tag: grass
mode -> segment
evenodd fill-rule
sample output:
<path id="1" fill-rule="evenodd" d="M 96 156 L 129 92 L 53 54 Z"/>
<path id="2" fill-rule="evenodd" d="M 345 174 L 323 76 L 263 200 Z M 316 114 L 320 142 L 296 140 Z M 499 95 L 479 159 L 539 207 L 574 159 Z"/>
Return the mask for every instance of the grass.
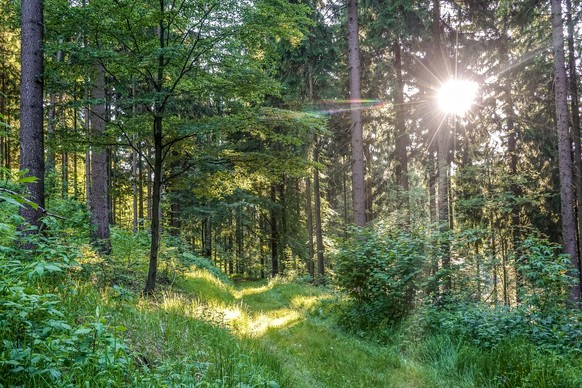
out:
<path id="1" fill-rule="evenodd" d="M 39 295 L 52 294 L 58 296 L 62 319 L 73 327 L 69 330 L 55 330 L 45 342 L 54 348 L 61 345 L 62 357 L 74 358 L 87 353 L 71 366 L 66 359 L 59 361 L 65 366 L 57 384 L 40 375 L 19 383 L 25 386 L 57 386 L 280 387 L 511 387 L 516 386 L 547 387 L 578 387 L 582 381 L 582 358 L 567 360 L 554 354 L 543 354 L 530 343 L 518 340 L 502 343 L 490 350 L 479 349 L 460 339 L 437 333 L 419 335 L 418 322 L 413 320 L 398 328 L 388 329 L 379 338 L 388 338 L 387 345 L 363 339 L 339 329 L 331 308 L 338 296 L 328 289 L 286 280 L 232 282 L 195 267 L 179 268 L 170 261 L 166 262 L 168 273 L 176 272 L 175 282 L 161 282 L 159 291 L 152 300 L 138 297 L 144 275 L 146 249 L 126 245 L 106 261 L 98 257 L 88 248 L 82 249 L 85 269 L 53 281 L 39 281 L 35 286 Z M 15 378 L 0 375 L 0 386 L 16 384 Z M 94 348 L 83 353 L 78 350 L 86 345 Z"/>
<path id="2" fill-rule="evenodd" d="M 126 341 L 130 349 L 138 354 L 136 363 L 140 367 L 150 371 L 154 384 L 220 386 L 342 387 L 448 387 L 577 386 L 575 372 L 571 367 L 559 365 L 560 359 L 544 360 L 530 344 L 513 343 L 485 352 L 459 340 L 437 334 L 421 338 L 414 337 L 414 330 L 394 329 L 388 345 L 358 338 L 339 329 L 325 307 L 337 297 L 327 289 L 281 280 L 237 283 L 222 282 L 206 271 L 190 270 L 171 288 L 159 293 L 155 300 L 138 299 L 121 308 L 111 301 L 111 295 L 102 295 L 101 303 L 107 304 L 111 316 L 116 316 L 116 323 L 126 327 Z M 568 379 L 556 372 L 573 375 Z"/>

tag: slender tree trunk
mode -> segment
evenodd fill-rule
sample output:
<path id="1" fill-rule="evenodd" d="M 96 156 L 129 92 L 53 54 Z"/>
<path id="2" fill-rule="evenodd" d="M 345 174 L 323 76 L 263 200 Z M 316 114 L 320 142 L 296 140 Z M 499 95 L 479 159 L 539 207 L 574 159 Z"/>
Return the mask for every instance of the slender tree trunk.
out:
<path id="1" fill-rule="evenodd" d="M 79 199 L 78 177 L 78 157 L 76 152 L 74 152 L 73 155 L 73 185 L 74 199 L 77 200 Z"/>
<path id="2" fill-rule="evenodd" d="M 554 58 L 556 120 L 558 135 L 558 144 L 560 188 L 562 227 L 562 235 L 565 253 L 570 255 L 572 275 L 576 273 L 578 268 L 578 263 L 576 237 L 576 225 L 573 206 L 572 173 L 572 162 L 570 137 L 568 123 L 567 90 L 566 73 L 564 61 L 563 33 L 561 0 L 551 0 L 552 22 L 552 31 Z M 571 286 L 569 298 L 569 303 L 573 306 L 577 306 L 580 300 L 580 286 L 576 283 Z"/>
<path id="3" fill-rule="evenodd" d="M 579 281 L 582 285 L 582 263 L 581 259 L 582 253 L 582 163 L 581 136 L 579 107 L 578 80 L 578 76 L 576 70 L 576 65 L 574 35 L 574 23 L 572 17 L 573 8 L 570 0 L 566 0 L 567 14 L 567 23 L 568 35 L 567 39 L 568 45 L 568 63 L 569 71 L 570 99 L 572 119 L 572 135 L 574 147 L 574 172 L 576 189 L 577 207 L 578 245 L 578 265 Z"/>
<path id="4" fill-rule="evenodd" d="M 409 183 L 408 174 L 408 157 L 407 148 L 410 142 L 408 134 L 406 130 L 406 123 L 405 119 L 406 115 L 404 101 L 404 84 L 402 72 L 402 68 L 401 47 L 399 38 L 396 38 L 393 43 L 394 59 L 394 63 L 396 75 L 396 83 L 394 91 L 396 142 L 397 162 L 395 172 L 398 183 L 406 199 L 408 198 Z M 404 210 L 408 209 L 408 200 L 403 202 Z"/>
<path id="5" fill-rule="evenodd" d="M 277 199 L 277 192 L 276 185 L 272 183 L 271 188 L 271 196 L 272 206 L 270 218 L 271 230 L 271 252 L 272 274 L 273 278 L 279 274 L 279 246 L 280 235 L 278 225 L 278 220 L 276 208 L 278 204 Z"/>
<path id="6" fill-rule="evenodd" d="M 138 221 L 139 217 L 138 212 L 138 180 L 139 180 L 137 163 L 138 165 L 138 155 L 136 151 L 132 149 L 132 195 L 132 221 L 133 231 L 135 234 L 138 230 Z"/>
<path id="7" fill-rule="evenodd" d="M 152 218 L 152 188 L 153 184 L 152 175 L 152 170 L 151 166 L 147 163 L 146 170 L 147 177 L 146 182 L 146 207 L 147 217 L 150 221 Z M 151 161 L 152 152 L 149 146 L 147 151 L 148 157 Z"/>
<path id="8" fill-rule="evenodd" d="M 449 130 L 448 126 L 444 125 L 440 128 L 438 135 L 438 211 L 439 227 L 441 234 L 441 246 L 442 268 L 446 271 L 450 271 L 451 267 L 450 258 L 450 247 L 448 235 L 450 222 L 449 217 L 449 166 L 448 162 L 449 140 Z M 452 289 L 452 283 L 450 273 L 445 275 L 444 288 L 446 294 Z"/>
<path id="9" fill-rule="evenodd" d="M 90 203 L 92 195 L 91 194 L 91 157 L 92 153 L 89 147 L 86 152 L 85 159 L 85 195 L 86 205 L 87 209 L 91 209 L 91 203 Z M 91 137 L 90 128 L 90 111 L 89 107 L 85 107 L 85 122 L 84 124 L 87 137 L 89 138 Z M 88 98 L 88 92 L 87 95 Z"/>
<path id="10" fill-rule="evenodd" d="M 105 254 L 109 254 L 111 250 L 109 223 L 108 188 L 108 172 L 107 149 L 98 143 L 102 141 L 106 128 L 105 116 L 106 112 L 105 97 L 105 70 L 101 64 L 95 64 L 95 80 L 92 92 L 92 98 L 101 101 L 93 106 L 91 113 L 91 129 L 93 142 L 98 144 L 94 145 L 91 161 L 91 189 L 90 208 L 92 215 L 92 222 L 94 230 L 92 232 L 92 241 L 98 250 Z"/>
<path id="11" fill-rule="evenodd" d="M 78 157 L 77 152 L 73 152 L 73 191 L 74 199 L 77 200 L 79 199 L 78 176 Z M 78 126 L 78 114 L 77 110 L 74 106 L 72 110 L 73 116 L 73 132 L 77 134 Z M 77 100 L 76 93 L 74 95 L 74 102 L 76 103 Z"/>
<path id="12" fill-rule="evenodd" d="M 37 177 L 36 182 L 28 183 L 27 187 L 32 201 L 44 209 L 45 203 L 44 181 L 45 177 L 43 119 L 43 74 L 44 70 L 43 63 L 43 0 L 22 0 L 21 31 L 21 81 L 20 94 L 21 98 L 20 107 L 20 170 L 29 170 L 27 175 Z M 21 216 L 30 224 L 40 228 L 42 213 L 40 209 L 35 209 L 29 206 L 24 206 L 20 211 Z"/>
<path id="13" fill-rule="evenodd" d="M 56 167 L 55 132 L 57 120 L 57 114 L 56 107 L 57 97 L 55 92 L 51 91 L 49 98 L 49 100 L 47 130 L 47 142 L 46 171 L 48 179 L 48 188 L 49 192 L 56 191 L 56 175 L 55 171 Z M 57 63 L 61 61 L 62 55 L 61 50 L 57 50 L 55 58 Z M 59 39 L 59 43 L 63 40 Z"/>
<path id="14" fill-rule="evenodd" d="M 493 263 L 492 268 L 493 266 L 493 294 L 494 304 L 497 305 L 498 303 L 498 295 L 499 297 L 498 288 L 498 274 L 497 255 L 496 242 L 495 233 L 495 229 L 491 226 L 491 255 Z"/>
<path id="15" fill-rule="evenodd" d="M 204 225 L 203 234 L 204 256 L 208 258 L 211 258 L 212 252 L 212 223 L 210 215 L 205 218 Z"/>
<path id="16" fill-rule="evenodd" d="M 284 177 L 278 188 L 279 194 L 280 211 L 279 212 L 280 223 L 279 232 L 279 242 L 278 246 L 279 252 L 278 254 L 279 258 L 279 272 L 283 274 L 287 271 L 286 264 L 285 249 L 287 241 L 286 240 L 288 231 L 287 226 L 287 197 L 286 193 L 287 187 L 287 177 Z"/>
<path id="17" fill-rule="evenodd" d="M 241 266 L 243 256 L 244 248 L 243 228 L 242 223 L 242 206 L 238 205 L 235 209 L 235 226 L 236 258 L 237 262 L 236 263 L 236 267 L 237 273 L 241 274 L 243 272 Z"/>
<path id="18" fill-rule="evenodd" d="M 153 123 L 154 145 L 154 165 L 153 176 L 151 222 L 151 239 L 149 263 L 149 267 L 144 294 L 152 294 L 155 288 L 157 275 L 160 235 L 160 214 L 162 166 L 162 143 L 163 139 L 162 124 L 162 116 L 159 114 L 155 114 Z"/>
<path id="19" fill-rule="evenodd" d="M 508 277 L 507 264 L 507 244 L 506 240 L 502 236 L 501 241 L 501 247 L 502 265 L 503 287 L 503 298 L 505 306 L 510 306 L 510 301 L 508 289 L 509 281 Z"/>
<path id="20" fill-rule="evenodd" d="M 522 291 L 524 286 L 523 275 L 520 267 L 524 264 L 522 255 L 519 248 L 521 243 L 520 216 L 519 217 L 520 209 L 517 203 L 517 199 L 521 197 L 521 189 L 517 183 L 512 182 L 510 186 L 511 193 L 515 199 L 512 204 L 511 211 L 512 242 L 515 255 L 516 287 L 516 303 L 520 303 Z M 505 81 L 504 90 L 506 125 L 508 137 L 507 148 L 507 153 L 509 156 L 509 167 L 511 176 L 517 178 L 518 153 L 517 140 L 517 130 L 515 127 L 515 114 L 512 93 L 511 80 L 509 76 Z M 501 52 L 506 52 L 505 46 Z"/>
<path id="21" fill-rule="evenodd" d="M 307 219 L 308 239 L 308 262 L 307 269 L 308 267 L 308 272 L 311 278 L 315 278 L 314 261 L 314 251 L 313 220 L 312 203 L 311 182 L 311 178 L 307 177 L 305 179 L 306 189 L 306 215 Z"/>
<path id="22" fill-rule="evenodd" d="M 139 224 L 142 225 L 144 218 L 144 197 L 143 199 L 144 191 L 143 193 L 144 177 L 142 156 L 141 152 L 142 152 L 141 142 L 138 146 L 138 174 L 139 178 L 138 185 L 138 204 Z"/>
<path id="23" fill-rule="evenodd" d="M 348 9 L 348 32 L 350 80 L 351 117 L 352 121 L 351 130 L 351 147 L 352 155 L 351 159 L 352 167 L 352 190 L 354 223 L 358 226 L 362 227 L 366 224 L 365 183 L 365 166 L 363 152 L 363 133 L 361 115 L 361 96 L 360 73 L 359 37 L 358 14 L 358 0 L 349 0 Z"/>
<path id="24" fill-rule="evenodd" d="M 64 151 L 61 155 L 61 163 L 62 167 L 61 174 L 61 193 L 63 199 L 67 199 L 69 192 L 69 158 L 68 153 Z"/>
<path id="25" fill-rule="evenodd" d="M 314 168 L 314 202 L 315 224 L 316 244 L 317 252 L 318 276 L 321 277 L 325 275 L 324 258 L 324 250 L 322 232 L 321 205 L 320 180 L 319 172 L 318 168 Z M 319 146 L 317 138 L 315 138 L 314 159 L 315 163 L 319 164 Z"/>

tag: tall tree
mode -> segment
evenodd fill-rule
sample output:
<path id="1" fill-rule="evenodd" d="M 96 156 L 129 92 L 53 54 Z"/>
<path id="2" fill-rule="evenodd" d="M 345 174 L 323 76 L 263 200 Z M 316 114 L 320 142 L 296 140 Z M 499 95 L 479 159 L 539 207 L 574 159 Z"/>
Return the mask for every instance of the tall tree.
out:
<path id="1" fill-rule="evenodd" d="M 574 149 L 574 175 L 576 191 L 578 238 L 578 253 L 582 256 L 582 158 L 582 148 L 580 121 L 580 111 L 578 87 L 578 74 L 576 68 L 576 55 L 574 23 L 572 13 L 574 9 L 571 0 L 566 0 L 566 13 L 568 52 L 568 62 L 569 76 L 571 117 L 572 129 L 572 137 Z M 578 261 L 579 281 L 582 281 L 582 263 L 580 255 Z"/>
<path id="2" fill-rule="evenodd" d="M 22 0 L 21 33 L 21 84 L 20 93 L 21 97 L 20 106 L 20 170 L 28 170 L 28 174 L 37 178 L 37 180 L 27 185 L 32 201 L 37 204 L 39 208 L 33 208 L 29 206 L 23 207 L 20 212 L 27 222 L 40 228 L 40 220 L 45 201 L 44 186 L 45 165 L 44 156 L 43 109 L 43 4 L 43 0 Z"/>
<path id="3" fill-rule="evenodd" d="M 322 225 L 321 214 L 322 208 L 321 204 L 320 181 L 319 167 L 317 165 L 314 170 L 314 204 L 316 240 L 316 252 L 317 260 L 318 276 L 322 277 L 325 274 L 324 249 L 322 231 Z M 320 145 L 316 135 L 314 138 L 314 162 L 319 165 L 320 162 Z"/>
<path id="4" fill-rule="evenodd" d="M 90 97 L 97 102 L 91 109 L 90 119 L 91 131 L 91 135 L 94 145 L 92 149 L 90 162 L 91 166 L 91 176 L 86 178 L 90 180 L 91 189 L 89 193 L 90 198 L 89 201 L 92 218 L 93 231 L 91 235 L 93 243 L 102 253 L 109 254 L 111 249 L 109 222 L 109 205 L 108 194 L 109 188 L 108 165 L 107 148 L 102 144 L 106 128 L 106 113 L 105 70 L 101 63 L 96 62 L 94 66 L 94 81 Z"/>
<path id="5" fill-rule="evenodd" d="M 362 122 L 361 113 L 362 106 L 361 101 L 361 85 L 360 62 L 359 35 L 358 12 L 358 0 L 349 0 L 348 9 L 348 64 L 350 72 L 350 88 L 351 126 L 352 199 L 353 199 L 353 211 L 354 223 L 358 226 L 363 227 L 366 223 L 366 208 L 365 171 Z"/>
<path id="6" fill-rule="evenodd" d="M 572 273 L 576 273 L 578 266 L 576 236 L 576 224 L 573 205 L 573 189 L 572 162 L 567 99 L 567 84 L 564 54 L 564 39 L 561 0 L 551 0 L 552 24 L 552 35 L 554 58 L 554 83 L 556 118 L 558 137 L 559 172 L 560 178 L 560 191 L 562 226 L 562 235 L 565 253 L 570 256 Z M 580 303 L 580 285 L 576 283 L 571 286 L 569 298 L 569 302 L 574 305 Z"/>
<path id="7" fill-rule="evenodd" d="M 448 112 L 438 125 L 437 130 L 437 160 L 438 182 L 438 219 L 440 232 L 442 233 L 441 254 L 442 267 L 448 272 L 451 266 L 450 257 L 450 246 L 448 234 L 450 224 L 449 183 L 450 185 L 449 170 L 450 130 L 448 119 Z M 433 0 L 433 17 L 432 26 L 434 73 L 437 79 L 441 79 L 447 76 L 445 62 L 444 50 L 441 38 L 441 15 L 440 0 Z M 452 287 L 451 273 L 447 273 L 445 277 L 443 286 L 445 293 L 450 291 Z"/>

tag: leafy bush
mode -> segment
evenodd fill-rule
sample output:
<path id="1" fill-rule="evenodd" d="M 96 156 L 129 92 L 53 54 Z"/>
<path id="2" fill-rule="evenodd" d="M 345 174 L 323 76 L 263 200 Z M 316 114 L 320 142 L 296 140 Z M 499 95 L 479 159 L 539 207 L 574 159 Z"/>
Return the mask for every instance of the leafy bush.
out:
<path id="1" fill-rule="evenodd" d="M 416 280 L 422 269 L 424 245 L 424 239 L 418 234 L 413 232 L 365 229 L 356 232 L 348 239 L 342 242 L 335 257 L 335 284 L 349 295 L 351 302 L 342 312 L 344 325 L 355 328 L 371 329 L 382 324 L 399 322 L 411 309 L 416 291 Z"/>
<path id="2" fill-rule="evenodd" d="M 543 310 L 560 306 L 565 307 L 566 302 L 570 285 L 577 280 L 573 273 L 570 272 L 571 265 L 569 256 L 564 254 L 560 254 L 561 247 L 559 245 L 550 243 L 547 239 L 533 236 L 529 236 L 520 244 L 521 260 L 521 264 L 518 268 L 526 283 L 526 290 L 521 290 L 524 303 L 531 305 Z"/>
<path id="3" fill-rule="evenodd" d="M 455 337 L 462 338 L 473 345 L 483 348 L 492 348 L 505 341 L 523 339 L 547 351 L 553 351 L 564 354 L 582 354 L 582 316 L 579 311 L 557 309 L 552 311 L 548 310 L 544 311 L 536 310 L 526 306 L 510 309 L 504 306 L 492 308 L 476 304 L 459 304 L 450 306 L 446 309 L 427 308 L 426 313 L 422 318 L 425 322 L 427 332 L 441 332 Z"/>
<path id="4" fill-rule="evenodd" d="M 69 273 L 75 269 L 73 250 L 43 238 L 37 238 L 33 259 L 28 258 L 29 251 L 6 248 L 0 258 L 0 373 L 5 383 L 12 384 L 44 385 L 79 384 L 95 379 L 119 379 L 124 377 L 119 368 L 123 368 L 130 362 L 125 348 L 119 337 L 120 328 L 110 326 L 98 307 L 93 314 L 81 315 L 79 309 L 73 312 L 64 306 L 63 297 L 67 294 L 76 292 L 75 284 L 71 281 Z"/>

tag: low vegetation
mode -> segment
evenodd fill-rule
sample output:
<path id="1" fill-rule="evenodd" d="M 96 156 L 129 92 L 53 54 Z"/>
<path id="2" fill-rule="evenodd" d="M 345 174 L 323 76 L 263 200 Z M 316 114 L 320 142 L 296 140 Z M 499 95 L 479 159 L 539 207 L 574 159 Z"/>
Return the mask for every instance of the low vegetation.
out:
<path id="1" fill-rule="evenodd" d="M 0 255 L 0 383 L 4 386 L 155 386 L 350 387 L 354 386 L 413 387 L 549 386 L 578 387 L 582 382 L 581 316 L 577 313 L 564 314 L 564 310 L 534 309 L 532 305 L 520 309 L 492 308 L 475 304 L 452 304 L 446 309 L 431 305 L 396 310 L 399 319 L 388 318 L 393 305 L 408 303 L 405 295 L 391 293 L 389 284 L 380 286 L 386 298 L 385 315 L 377 303 L 366 309 L 362 282 L 356 294 L 320 286 L 316 287 L 297 278 L 276 278 L 269 281 L 240 280 L 233 282 L 208 261 L 188 251 L 187 244 L 171 239 L 164 240 L 160 279 L 163 288 L 152 298 L 142 298 L 140 292 L 147 261 L 148 235 L 113 230 L 113 255 L 99 256 L 82 238 L 83 232 L 70 226 L 47 221 L 44 237 L 31 237 L 35 251 L 25 251 L 15 242 L 20 233 L 7 218 L 2 223 L 2 249 Z M 414 262 L 415 239 L 402 238 L 385 245 L 369 236 L 364 250 L 379 252 L 387 259 L 376 262 L 397 278 L 402 269 L 384 253 L 403 249 Z M 387 319 L 372 320 L 361 314 L 373 314 Z M 345 289 L 347 281 L 339 276 L 336 283 Z M 339 258 L 338 268 L 349 263 Z"/>

